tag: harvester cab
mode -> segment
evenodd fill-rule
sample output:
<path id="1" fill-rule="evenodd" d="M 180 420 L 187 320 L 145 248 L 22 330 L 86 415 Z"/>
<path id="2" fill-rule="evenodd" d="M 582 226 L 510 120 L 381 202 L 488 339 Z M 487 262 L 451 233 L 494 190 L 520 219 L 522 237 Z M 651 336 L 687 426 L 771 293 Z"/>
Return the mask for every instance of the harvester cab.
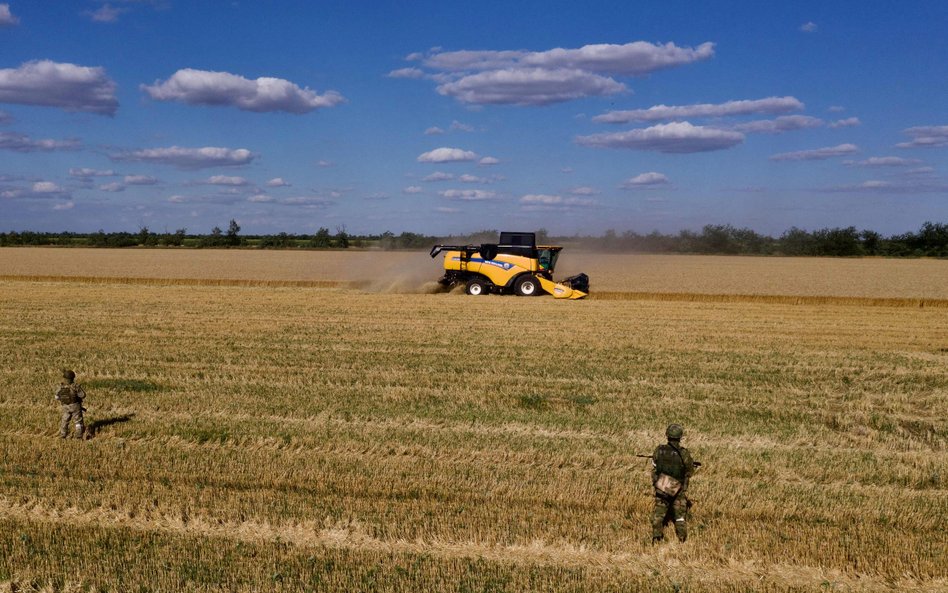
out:
<path id="1" fill-rule="evenodd" d="M 553 281 L 553 274 L 562 246 L 536 245 L 535 233 L 517 232 L 501 232 L 497 244 L 486 243 L 479 245 L 434 245 L 430 253 L 431 258 L 444 253 L 444 275 L 438 282 L 447 287 L 464 285 L 468 295 L 479 295 L 492 293 L 531 296 L 547 293 L 557 298 L 579 299 L 589 295 L 589 279 L 585 273 L 572 276 L 559 283 Z"/>

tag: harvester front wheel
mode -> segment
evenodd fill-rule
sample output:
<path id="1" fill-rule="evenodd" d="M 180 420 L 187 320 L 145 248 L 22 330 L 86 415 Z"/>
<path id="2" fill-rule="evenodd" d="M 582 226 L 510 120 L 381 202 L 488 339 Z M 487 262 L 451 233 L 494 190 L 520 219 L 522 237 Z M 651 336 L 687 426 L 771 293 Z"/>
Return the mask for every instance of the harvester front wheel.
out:
<path id="1" fill-rule="evenodd" d="M 486 294 L 489 292 L 488 288 L 486 284 L 483 280 L 477 279 L 471 279 L 466 284 L 466 293 L 473 296 L 478 296 Z"/>
<path id="2" fill-rule="evenodd" d="M 541 288 L 537 278 L 529 274 L 525 274 L 517 279 L 514 285 L 515 293 L 520 296 L 535 296 L 541 293 Z"/>

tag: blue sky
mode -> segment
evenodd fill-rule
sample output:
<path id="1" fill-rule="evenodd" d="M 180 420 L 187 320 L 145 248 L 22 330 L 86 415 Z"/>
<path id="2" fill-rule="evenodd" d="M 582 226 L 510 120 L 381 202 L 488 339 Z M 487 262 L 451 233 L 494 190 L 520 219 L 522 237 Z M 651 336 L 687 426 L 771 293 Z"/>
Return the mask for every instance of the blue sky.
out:
<path id="1" fill-rule="evenodd" d="M 311 233 L 320 227 L 367 234 L 386 230 L 446 234 L 493 228 L 528 230 L 544 227 L 556 234 L 695 229 L 707 224 L 732 224 L 776 235 L 792 226 L 810 229 L 853 225 L 892 234 L 917 229 L 925 220 L 948 222 L 948 3 L 939 0 L 911 2 L 479 2 L 475 3 L 156 0 L 0 1 L 0 231 L 169 230 L 204 233 L 235 218 L 246 233 Z"/>

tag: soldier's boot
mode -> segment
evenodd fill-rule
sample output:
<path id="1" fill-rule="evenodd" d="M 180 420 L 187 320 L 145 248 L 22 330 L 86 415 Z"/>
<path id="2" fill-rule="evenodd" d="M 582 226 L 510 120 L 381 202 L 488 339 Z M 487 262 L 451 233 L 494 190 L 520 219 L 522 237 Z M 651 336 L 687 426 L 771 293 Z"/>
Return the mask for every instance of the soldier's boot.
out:
<path id="1" fill-rule="evenodd" d="M 676 519 L 674 523 L 676 535 L 680 543 L 685 543 L 688 534 L 687 525 L 684 518 Z"/>
<path id="2" fill-rule="evenodd" d="M 75 432 L 76 438 L 82 440 L 85 434 L 85 425 L 81 422 L 77 422 L 75 425 Z"/>

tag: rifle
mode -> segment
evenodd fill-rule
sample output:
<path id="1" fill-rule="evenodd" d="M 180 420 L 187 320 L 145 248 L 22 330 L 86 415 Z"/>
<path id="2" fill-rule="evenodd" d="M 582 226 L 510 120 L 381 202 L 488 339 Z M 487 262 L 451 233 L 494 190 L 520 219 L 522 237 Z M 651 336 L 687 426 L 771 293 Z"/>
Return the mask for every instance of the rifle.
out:
<path id="1" fill-rule="evenodd" d="M 635 457 L 652 459 L 652 455 L 648 455 L 636 454 Z M 697 461 L 693 461 L 693 467 L 698 468 L 702 466 L 702 463 Z"/>

